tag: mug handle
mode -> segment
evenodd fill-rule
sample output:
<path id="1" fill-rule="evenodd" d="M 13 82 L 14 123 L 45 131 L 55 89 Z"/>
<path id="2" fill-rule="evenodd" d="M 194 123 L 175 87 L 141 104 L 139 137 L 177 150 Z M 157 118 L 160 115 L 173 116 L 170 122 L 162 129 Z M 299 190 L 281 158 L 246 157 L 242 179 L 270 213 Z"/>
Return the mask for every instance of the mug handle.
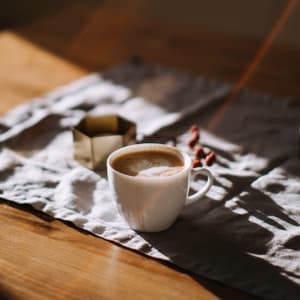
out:
<path id="1" fill-rule="evenodd" d="M 211 172 L 206 168 L 201 167 L 199 168 L 193 168 L 191 171 L 192 180 L 196 175 L 201 174 L 203 174 L 207 176 L 207 181 L 203 188 L 192 195 L 187 197 L 187 199 L 185 203 L 185 205 L 188 205 L 193 203 L 197 201 L 207 193 L 213 184 L 213 176 Z"/>

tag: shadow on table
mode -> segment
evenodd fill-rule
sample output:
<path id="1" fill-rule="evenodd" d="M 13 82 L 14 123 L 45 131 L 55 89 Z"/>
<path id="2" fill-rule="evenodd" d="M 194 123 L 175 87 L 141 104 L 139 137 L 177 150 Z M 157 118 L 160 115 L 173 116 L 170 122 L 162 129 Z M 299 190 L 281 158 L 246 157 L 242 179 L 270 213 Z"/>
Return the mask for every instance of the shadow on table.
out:
<path id="1" fill-rule="evenodd" d="M 17 203 L 1 198 L 0 199 L 0 205 L 6 205 L 14 208 L 19 209 L 35 216 L 38 219 L 33 220 L 29 218 L 23 216 L 10 214 L 9 217 L 16 220 L 16 221 L 25 222 L 29 223 L 35 231 L 41 234 L 47 234 L 52 231 L 54 231 L 57 229 L 51 223 L 58 220 L 53 217 L 47 214 L 35 209 L 29 204 L 21 204 Z M 71 227 L 85 235 L 94 235 L 87 231 L 77 227 L 73 223 L 69 221 L 59 220 L 68 226 Z"/>
<path id="2" fill-rule="evenodd" d="M 4 285 L 0 283 L 0 299 L 3 300 L 13 300 L 18 298 L 16 297 L 12 294 L 10 290 L 7 289 Z"/>
<path id="3" fill-rule="evenodd" d="M 41 1 L 35 0 L 29 0 L 25 2 L 13 0 L 10 1 L 1 1 L 0 6 L 0 28 L 5 27 L 18 26 L 32 22 L 39 18 L 51 15 L 52 14 L 57 13 L 64 9 L 73 5 L 81 0 L 50 0 Z M 86 1 L 81 1 L 82 3 L 87 2 L 91 6 L 92 2 L 97 2 L 92 0 L 84 0 Z M 99 0 L 98 3 L 102 2 Z"/>

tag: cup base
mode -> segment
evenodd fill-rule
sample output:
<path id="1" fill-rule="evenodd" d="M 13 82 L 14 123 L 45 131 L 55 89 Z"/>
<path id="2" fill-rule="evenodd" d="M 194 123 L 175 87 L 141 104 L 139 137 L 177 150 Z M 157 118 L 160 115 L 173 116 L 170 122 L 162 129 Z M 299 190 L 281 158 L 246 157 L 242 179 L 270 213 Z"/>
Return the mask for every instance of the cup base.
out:
<path id="1" fill-rule="evenodd" d="M 131 228 L 133 230 L 137 232 L 144 233 L 157 233 L 165 231 L 171 228 L 176 222 L 176 220 L 171 223 L 170 223 L 165 226 L 160 227 L 158 228 L 154 226 L 151 228 L 135 228 L 129 225 Z"/>

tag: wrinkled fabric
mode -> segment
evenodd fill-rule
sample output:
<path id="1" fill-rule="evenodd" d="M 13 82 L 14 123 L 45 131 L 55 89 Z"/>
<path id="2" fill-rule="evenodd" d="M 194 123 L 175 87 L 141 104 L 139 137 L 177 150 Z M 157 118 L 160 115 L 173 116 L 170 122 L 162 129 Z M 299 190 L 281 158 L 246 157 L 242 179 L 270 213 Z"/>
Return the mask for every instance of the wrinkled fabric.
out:
<path id="1" fill-rule="evenodd" d="M 300 119 L 300 102 L 283 99 L 275 99 L 269 96 L 245 90 L 229 108 L 215 129 L 214 133 L 201 129 L 201 141 L 206 149 L 213 149 L 217 155 L 217 162 L 210 168 L 215 177 L 214 185 L 203 199 L 184 208 L 176 223 L 169 230 L 159 233 L 139 233 L 131 230 L 116 210 L 109 191 L 105 171 L 98 174 L 83 167 L 73 160 L 73 149 L 71 129 L 86 113 L 96 114 L 117 113 L 137 123 L 138 141 L 169 143 L 177 135 L 177 148 L 192 154 L 185 144 L 189 138 L 188 127 L 194 123 L 204 127 L 219 106 L 223 98 L 230 90 L 230 86 L 161 67 L 129 63 L 100 74 L 93 74 L 16 108 L 0 119 L 0 197 L 21 204 L 27 204 L 56 218 L 68 221 L 98 236 L 155 258 L 168 261 L 192 272 L 267 299 L 298 299 L 300 294 L 300 172 L 298 127 Z M 191 183 L 191 191 L 199 189 L 205 183 L 201 177 Z"/>

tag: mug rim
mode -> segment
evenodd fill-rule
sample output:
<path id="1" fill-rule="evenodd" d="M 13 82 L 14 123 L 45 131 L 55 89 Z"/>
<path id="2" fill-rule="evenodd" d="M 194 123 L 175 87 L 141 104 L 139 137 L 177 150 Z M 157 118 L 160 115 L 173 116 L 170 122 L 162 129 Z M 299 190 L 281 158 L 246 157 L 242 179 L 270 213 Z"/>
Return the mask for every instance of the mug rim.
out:
<path id="1" fill-rule="evenodd" d="M 119 175 L 129 178 L 134 178 L 135 180 L 152 181 L 159 179 L 160 180 L 165 180 L 178 177 L 176 176 L 181 176 L 182 174 L 183 173 L 190 169 L 191 165 L 191 159 L 188 154 L 176 148 L 176 147 L 164 144 L 156 143 L 142 143 L 140 144 L 136 144 L 123 147 L 120 148 L 114 151 L 108 156 L 107 161 L 107 169 L 111 168 L 111 170 Z M 180 155 L 184 165 L 183 166 L 182 170 L 174 174 L 166 176 L 141 177 L 132 176 L 121 172 L 112 167 L 111 161 L 113 158 L 119 154 L 126 153 L 128 149 L 129 150 L 133 148 L 146 148 L 148 147 L 150 148 L 155 147 L 166 148 L 171 150 L 179 154 Z"/>

